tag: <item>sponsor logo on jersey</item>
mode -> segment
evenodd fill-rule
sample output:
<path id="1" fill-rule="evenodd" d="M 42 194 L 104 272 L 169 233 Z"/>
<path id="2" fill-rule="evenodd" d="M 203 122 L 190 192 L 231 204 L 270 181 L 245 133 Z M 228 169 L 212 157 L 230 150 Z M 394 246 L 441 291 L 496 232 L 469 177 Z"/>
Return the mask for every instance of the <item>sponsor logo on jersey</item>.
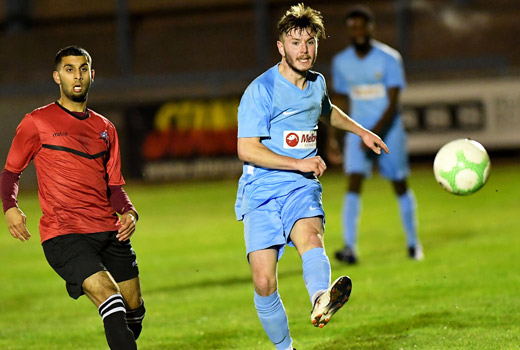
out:
<path id="1" fill-rule="evenodd" d="M 68 133 L 66 132 L 55 132 L 54 134 L 53 132 L 53 137 L 68 136 Z"/>
<path id="2" fill-rule="evenodd" d="M 382 98 L 386 97 L 386 90 L 384 85 L 380 83 L 375 84 L 371 84 L 357 85 L 352 88 L 352 93 L 351 95 L 353 99 L 364 100 L 368 100 Z"/>
<path id="3" fill-rule="evenodd" d="M 317 138 L 317 133 L 316 129 L 311 131 L 284 131 L 284 148 L 295 149 L 307 149 L 316 148 Z"/>

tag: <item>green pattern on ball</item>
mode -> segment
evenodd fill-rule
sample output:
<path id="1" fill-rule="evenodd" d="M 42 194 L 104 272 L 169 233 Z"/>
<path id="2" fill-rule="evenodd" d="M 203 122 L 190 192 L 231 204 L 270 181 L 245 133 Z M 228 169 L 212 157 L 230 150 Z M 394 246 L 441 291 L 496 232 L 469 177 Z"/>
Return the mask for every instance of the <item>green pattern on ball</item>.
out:
<path id="1" fill-rule="evenodd" d="M 451 187 L 454 194 L 463 195 L 467 195 L 472 193 L 476 191 L 481 188 L 484 184 L 484 173 L 487 166 L 489 162 L 486 156 L 481 163 L 475 163 L 468 160 L 466 158 L 463 150 L 458 150 L 456 153 L 457 158 L 457 162 L 455 166 L 449 171 L 440 171 L 439 175 L 447 181 Z M 472 188 L 468 189 L 461 189 L 457 186 L 456 181 L 456 177 L 459 172 L 466 169 L 470 169 L 474 171 L 478 176 L 478 180 L 476 184 Z"/>

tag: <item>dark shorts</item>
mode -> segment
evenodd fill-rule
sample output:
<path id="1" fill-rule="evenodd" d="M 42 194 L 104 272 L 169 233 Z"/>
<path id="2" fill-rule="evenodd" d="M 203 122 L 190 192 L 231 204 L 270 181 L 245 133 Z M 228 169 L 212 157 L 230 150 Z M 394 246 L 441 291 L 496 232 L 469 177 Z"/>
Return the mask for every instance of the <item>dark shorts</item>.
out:
<path id="1" fill-rule="evenodd" d="M 55 237 L 42 243 L 43 248 L 46 258 L 50 265 L 66 282 L 66 288 L 70 296 L 75 299 L 83 294 L 82 283 L 88 277 L 100 271 L 108 271 L 117 283 L 137 277 L 139 273 L 135 253 L 129 241 L 119 242 L 116 237 L 117 231 L 90 234 L 68 234 Z"/>

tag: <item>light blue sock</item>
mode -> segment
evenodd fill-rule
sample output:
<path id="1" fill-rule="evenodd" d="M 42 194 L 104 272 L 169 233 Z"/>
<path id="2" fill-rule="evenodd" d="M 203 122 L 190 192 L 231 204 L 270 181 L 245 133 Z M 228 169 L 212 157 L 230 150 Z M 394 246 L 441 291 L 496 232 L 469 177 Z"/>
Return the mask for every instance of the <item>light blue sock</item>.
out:
<path id="1" fill-rule="evenodd" d="M 412 190 L 408 190 L 407 192 L 400 196 L 398 198 L 399 205 L 402 223 L 406 234 L 406 238 L 408 247 L 415 247 L 417 243 L 417 227 L 416 208 L 416 204 L 415 197 Z"/>
<path id="2" fill-rule="evenodd" d="M 359 221 L 361 209 L 360 202 L 360 194 L 352 192 L 347 192 L 344 197 L 342 212 L 343 236 L 344 241 L 345 245 L 355 249 L 357 242 L 357 232 Z"/>
<path id="3" fill-rule="evenodd" d="M 287 316 L 278 291 L 264 298 L 255 292 L 254 295 L 254 301 L 258 316 L 263 327 L 266 333 L 275 346 L 277 350 L 284 350 L 290 348 L 292 341 L 290 336 Z"/>
<path id="4" fill-rule="evenodd" d="M 313 248 L 302 254 L 303 278 L 312 304 L 317 293 L 318 292 L 326 290 L 329 286 L 331 281 L 331 269 L 330 262 L 323 248 Z"/>

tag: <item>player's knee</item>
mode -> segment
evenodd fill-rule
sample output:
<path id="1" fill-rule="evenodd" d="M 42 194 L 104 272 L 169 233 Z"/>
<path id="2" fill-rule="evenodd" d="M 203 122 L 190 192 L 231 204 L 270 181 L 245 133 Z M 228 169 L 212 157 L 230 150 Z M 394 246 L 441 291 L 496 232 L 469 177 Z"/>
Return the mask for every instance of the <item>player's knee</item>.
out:
<path id="1" fill-rule="evenodd" d="M 324 236 L 324 232 L 321 230 L 316 230 L 313 234 L 309 235 L 308 240 L 308 244 L 311 248 L 322 247 L 324 246 L 324 239 L 323 241 Z"/>
<path id="2" fill-rule="evenodd" d="M 82 284 L 82 288 L 84 292 L 96 305 L 100 304 L 112 295 L 121 293 L 120 289 L 111 276 L 105 271 L 101 271 L 94 274 L 85 279 Z"/>
<path id="3" fill-rule="evenodd" d="M 296 230 L 291 233 L 291 237 L 292 241 L 296 247 L 300 255 L 311 249 L 324 246 L 323 239 L 324 234 L 323 227 L 321 222 L 313 222 L 309 221 L 311 224 L 307 226 L 303 229 Z"/>
<path id="4" fill-rule="evenodd" d="M 401 180 L 397 181 L 394 181 L 392 182 L 395 192 L 398 196 L 400 196 L 406 193 L 407 189 L 407 184 L 406 180 Z"/>
<path id="5" fill-rule="evenodd" d="M 363 179 L 363 174 L 350 174 L 347 188 L 348 192 L 357 193 L 359 194 L 361 191 L 361 187 Z"/>
<path id="6" fill-rule="evenodd" d="M 255 275 L 257 276 L 253 276 L 254 281 L 254 286 L 255 290 L 259 295 L 264 297 L 272 294 L 276 291 L 277 287 L 276 277 L 269 276 L 265 275 Z"/>

